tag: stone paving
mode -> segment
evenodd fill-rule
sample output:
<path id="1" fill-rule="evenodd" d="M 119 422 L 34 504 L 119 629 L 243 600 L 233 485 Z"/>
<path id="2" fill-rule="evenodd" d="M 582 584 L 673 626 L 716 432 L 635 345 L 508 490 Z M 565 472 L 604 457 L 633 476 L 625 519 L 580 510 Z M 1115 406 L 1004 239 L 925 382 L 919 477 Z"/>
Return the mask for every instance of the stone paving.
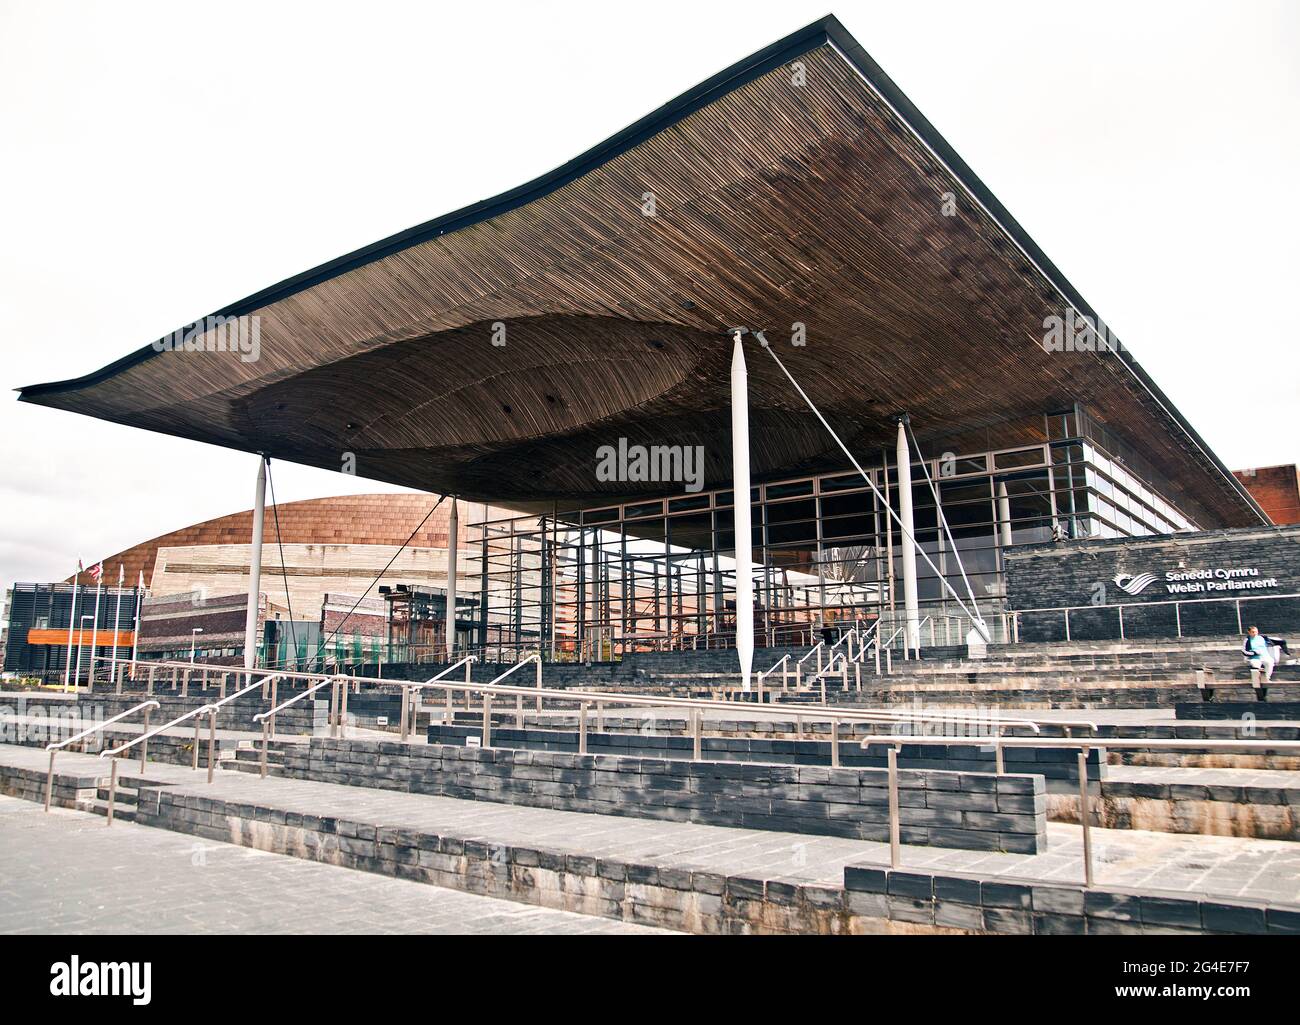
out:
<path id="1" fill-rule="evenodd" d="M 101 816 L 56 808 L 46 815 L 38 804 L 0 795 L 0 933 L 197 933 L 648 934 L 671 935 L 665 930 L 533 906 L 282 856 L 121 821 L 108 828 Z"/>
<path id="2" fill-rule="evenodd" d="M 220 772 L 210 787 L 202 770 L 150 763 L 148 776 L 174 782 L 186 792 L 317 816 L 331 816 L 511 846 L 549 849 L 573 854 L 839 887 L 846 864 L 888 866 L 888 844 L 839 838 L 589 814 L 377 790 L 310 781 Z M 1272 840 L 1093 828 L 1091 832 L 1097 884 L 1300 903 L 1300 844 Z M 1078 825 L 1048 822 L 1049 850 L 1033 856 L 910 846 L 903 848 L 902 867 L 1075 883 L 1082 878 L 1082 835 Z M 45 772 L 46 758 L 39 749 L 0 745 L 0 762 Z M 103 773 L 104 760 L 72 753 L 59 756 L 60 771 Z"/>

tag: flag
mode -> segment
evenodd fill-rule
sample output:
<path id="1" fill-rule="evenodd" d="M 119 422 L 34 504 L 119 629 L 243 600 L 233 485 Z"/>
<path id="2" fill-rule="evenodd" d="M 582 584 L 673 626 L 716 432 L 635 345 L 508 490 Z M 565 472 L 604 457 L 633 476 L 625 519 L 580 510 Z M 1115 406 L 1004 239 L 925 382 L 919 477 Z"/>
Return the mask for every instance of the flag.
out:
<path id="1" fill-rule="evenodd" d="M 92 566 L 89 572 L 92 579 L 96 581 L 99 581 L 102 575 L 103 569 L 103 565 L 101 561 L 98 565 Z"/>
<path id="2" fill-rule="evenodd" d="M 78 575 L 83 572 L 84 572 L 84 568 L 82 560 L 79 557 L 78 562 L 78 569 L 77 571 Z"/>
<path id="3" fill-rule="evenodd" d="M 120 589 L 123 585 L 124 579 L 124 565 L 119 562 L 119 580 L 118 585 Z"/>

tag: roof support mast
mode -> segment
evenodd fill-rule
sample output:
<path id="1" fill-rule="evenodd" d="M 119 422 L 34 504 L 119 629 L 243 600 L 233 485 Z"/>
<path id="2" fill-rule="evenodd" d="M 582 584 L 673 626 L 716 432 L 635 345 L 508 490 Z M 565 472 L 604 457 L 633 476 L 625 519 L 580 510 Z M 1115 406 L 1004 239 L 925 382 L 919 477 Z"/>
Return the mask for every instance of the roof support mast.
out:
<path id="1" fill-rule="evenodd" d="M 736 580 L 736 645 L 745 692 L 750 691 L 754 643 L 753 614 L 750 458 L 748 416 L 747 369 L 741 340 L 746 329 L 737 328 L 733 330 L 734 342 L 730 374 L 732 442 L 735 568 Z"/>

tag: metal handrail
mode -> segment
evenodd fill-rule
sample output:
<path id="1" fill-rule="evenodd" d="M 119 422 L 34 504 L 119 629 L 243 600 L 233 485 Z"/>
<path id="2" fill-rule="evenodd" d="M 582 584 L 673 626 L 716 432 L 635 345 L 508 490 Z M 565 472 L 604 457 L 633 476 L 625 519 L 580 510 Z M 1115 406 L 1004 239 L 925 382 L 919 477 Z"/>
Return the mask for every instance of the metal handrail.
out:
<path id="1" fill-rule="evenodd" d="M 160 708 L 160 703 L 155 700 L 148 700 L 62 741 L 47 744 L 45 750 L 51 752 L 59 750 L 105 728 L 110 725 L 127 717 L 144 708 Z"/>
<path id="2" fill-rule="evenodd" d="M 617 706 L 641 706 L 696 709 L 714 709 L 735 712 L 738 706 L 737 701 L 693 698 L 680 698 L 574 689 L 542 689 L 492 683 L 459 682 L 447 680 L 431 685 L 441 689 L 469 693 L 483 693 L 508 697 L 533 695 L 541 698 Z M 808 704 L 798 706 L 798 711 L 790 710 L 796 719 L 878 722 L 883 721 L 920 721 L 990 723 L 988 717 L 964 716 L 959 712 L 945 711 L 934 713 L 855 709 Z M 365 683 L 392 687 L 398 680 L 349 676 L 342 679 L 354 684 Z M 276 674 L 291 679 L 318 680 L 322 674 L 283 672 Z M 1027 726 L 1041 722 L 1033 719 L 1001 719 L 1006 725 Z M 1065 724 L 1064 720 L 1041 720 L 1042 725 Z M 521 667 L 537 657 L 534 653 L 510 671 Z M 1093 725 L 1080 722 L 1076 725 Z M 250 672 L 266 672 L 255 669 Z"/>
<path id="3" fill-rule="evenodd" d="M 1238 602 L 1300 598 L 1300 593 L 1272 593 L 1209 598 L 1165 599 L 1154 601 L 1127 602 L 1028 608 L 1007 610 L 1007 614 L 1014 615 L 1037 612 L 1082 611 L 1106 608 L 1125 608 L 1130 610 L 1163 605 L 1178 605 L 1185 604 Z"/>
<path id="4" fill-rule="evenodd" d="M 160 707 L 159 701 L 150 699 L 60 742 L 48 744 L 46 748 L 50 755 L 46 787 L 44 808 L 47 813 L 51 807 L 55 757 L 57 752 L 66 746 L 102 730 L 114 723 L 118 722 L 144 708 L 146 714 L 144 726 L 148 730 L 148 711 Z M 111 826 L 111 814 L 108 822 Z"/>
<path id="5" fill-rule="evenodd" d="M 192 710 L 188 711 L 181 716 L 146 733 L 116 748 L 100 752 L 100 757 L 112 757 L 140 743 L 144 742 L 189 719 L 206 712 L 212 707 L 207 703 Z"/>
<path id="6" fill-rule="evenodd" d="M 335 681 L 338 674 L 327 678 L 297 694 L 266 712 L 258 713 L 253 716 L 253 720 L 259 722 L 267 720 L 323 687 Z"/>
<path id="7" fill-rule="evenodd" d="M 903 746 L 969 744 L 994 747 L 997 775 L 1004 773 L 1002 751 L 1006 747 L 1060 748 L 1079 750 L 1077 768 L 1079 779 L 1080 821 L 1082 832 L 1085 888 L 1094 885 L 1090 829 L 1091 808 L 1088 787 L 1087 762 L 1089 752 L 1095 747 L 1099 752 L 1099 761 L 1107 749 L 1219 751 L 1300 751 L 1300 741 L 1155 738 L 1081 738 L 957 737 L 891 736 L 877 735 L 863 738 L 859 745 L 864 751 L 873 746 L 888 745 L 887 760 L 891 868 L 898 868 L 900 859 L 897 763 L 897 755 Z"/>
<path id="8" fill-rule="evenodd" d="M 797 660 L 796 665 L 798 667 L 800 666 L 826 645 L 824 640 L 819 642 L 814 646 L 803 656 Z"/>
<path id="9" fill-rule="evenodd" d="M 762 703 L 762 699 L 764 684 L 766 678 L 776 672 L 777 669 L 786 665 L 791 657 L 790 653 L 787 653 L 771 667 L 765 671 L 761 671 L 757 674 L 756 678 L 758 697 L 759 702 Z M 789 669 L 783 669 L 782 674 L 782 688 L 784 691 L 789 673 Z"/>

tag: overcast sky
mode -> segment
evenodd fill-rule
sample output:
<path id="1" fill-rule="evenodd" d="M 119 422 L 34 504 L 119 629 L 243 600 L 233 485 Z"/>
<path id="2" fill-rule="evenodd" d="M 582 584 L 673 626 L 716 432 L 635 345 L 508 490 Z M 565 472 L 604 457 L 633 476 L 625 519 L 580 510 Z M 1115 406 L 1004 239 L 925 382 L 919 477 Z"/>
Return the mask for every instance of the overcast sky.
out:
<path id="1" fill-rule="evenodd" d="M 827 2 L 541 3 L 254 2 L 170 3 L 0 0 L 0 347 L 5 387 L 78 377 L 251 292 L 382 237 L 519 184 L 560 164 L 736 60 L 828 12 Z M 1266 2 L 860 2 L 841 0 L 832 9 L 1055 261 L 1231 468 L 1297 461 L 1300 375 L 1294 314 L 1300 269 L 1296 175 L 1300 160 L 1300 2 Z M 255 457 L 15 402 L 0 398 L 0 582 L 55 579 L 143 539 L 251 504 Z M 280 501 L 393 487 L 277 462 L 275 476 Z"/>

